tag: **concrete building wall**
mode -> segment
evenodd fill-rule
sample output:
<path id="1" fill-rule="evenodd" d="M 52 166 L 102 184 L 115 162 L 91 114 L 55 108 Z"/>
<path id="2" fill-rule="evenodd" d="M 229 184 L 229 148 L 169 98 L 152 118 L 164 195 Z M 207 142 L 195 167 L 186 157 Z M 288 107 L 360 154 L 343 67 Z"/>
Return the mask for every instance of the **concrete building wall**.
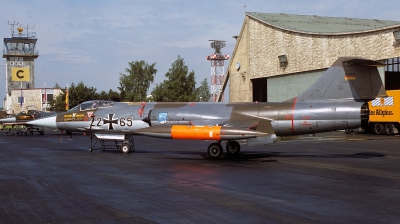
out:
<path id="1" fill-rule="evenodd" d="M 247 23 L 245 23 L 242 30 L 244 30 L 238 38 L 238 45 L 234 57 L 230 60 L 233 61 L 228 68 L 230 72 L 231 70 L 230 77 L 230 99 L 233 99 L 231 94 L 235 94 L 235 100 L 241 102 L 247 102 L 252 101 L 252 85 L 250 80 L 248 77 L 249 63 L 249 47 L 248 28 Z M 241 68 L 237 69 L 236 66 L 238 62 Z"/>
<path id="2" fill-rule="evenodd" d="M 333 62 L 339 57 L 344 56 L 353 56 L 366 58 L 374 60 L 380 60 L 397 57 L 400 57 L 400 45 L 394 45 L 395 39 L 393 33 L 396 29 L 386 29 L 358 34 L 334 35 L 319 35 L 303 34 L 276 28 L 263 23 L 250 17 L 246 16 L 241 33 L 238 40 L 229 68 L 230 78 L 230 101 L 237 102 L 244 102 L 252 101 L 252 90 L 251 79 L 266 77 L 272 77 L 291 74 L 286 80 L 286 82 L 297 75 L 312 74 L 316 71 L 330 67 Z M 241 64 L 248 63 L 245 72 L 245 80 L 241 75 L 237 75 L 235 65 L 238 60 Z M 280 68 L 278 55 L 286 55 L 288 60 L 288 64 L 286 68 Z M 289 85 L 279 87 L 289 90 Z M 245 44 L 247 47 L 247 54 L 243 49 Z M 272 96 L 271 100 L 277 100 L 276 96 Z M 267 87 L 273 89 L 272 84 Z M 301 92 L 292 92 L 296 95 Z M 277 81 L 271 80 L 270 84 Z M 240 70 L 239 73 L 244 71 Z"/>
<path id="3" fill-rule="evenodd" d="M 338 57 L 347 56 L 354 56 L 366 58 L 374 60 L 379 60 L 396 57 L 400 57 L 400 47 L 392 46 L 395 40 L 393 33 L 396 30 L 386 30 L 367 33 L 338 36 L 330 36 L 308 35 L 285 31 L 270 27 L 255 20 L 249 19 L 249 26 L 250 48 L 249 52 L 250 62 L 250 70 L 251 78 L 265 77 L 319 69 L 329 67 Z M 288 60 L 288 66 L 283 70 L 279 65 L 278 56 L 283 54 L 287 56 Z"/>
<path id="4" fill-rule="evenodd" d="M 39 89 L 22 89 L 22 95 L 24 98 L 24 102 L 21 106 L 18 102 L 19 97 L 21 97 L 21 89 L 15 89 L 11 91 L 11 103 L 12 101 L 10 112 L 14 114 L 24 111 L 27 112 L 26 106 L 34 106 L 39 110 L 43 110 L 43 106 L 47 106 L 43 100 L 42 95 L 44 93 L 44 89 L 37 88 Z M 53 98 L 57 97 L 58 95 L 62 93 L 62 89 L 46 89 L 46 93 L 49 94 L 53 94 Z"/>

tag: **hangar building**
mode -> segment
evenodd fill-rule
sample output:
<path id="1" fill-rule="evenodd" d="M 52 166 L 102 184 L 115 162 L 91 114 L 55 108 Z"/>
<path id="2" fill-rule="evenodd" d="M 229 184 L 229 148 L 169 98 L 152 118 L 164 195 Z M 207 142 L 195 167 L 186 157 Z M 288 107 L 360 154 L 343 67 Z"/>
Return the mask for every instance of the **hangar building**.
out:
<path id="1" fill-rule="evenodd" d="M 279 102 L 292 98 L 305 90 L 320 77 L 323 72 L 339 57 L 346 56 L 353 56 L 376 60 L 386 63 L 386 67 L 380 68 L 380 73 L 387 89 L 400 89 L 400 22 L 383 20 L 327 17 L 318 16 L 247 12 L 240 33 L 237 37 L 236 45 L 226 73 L 223 85 L 223 90 L 229 81 L 230 102 Z"/>

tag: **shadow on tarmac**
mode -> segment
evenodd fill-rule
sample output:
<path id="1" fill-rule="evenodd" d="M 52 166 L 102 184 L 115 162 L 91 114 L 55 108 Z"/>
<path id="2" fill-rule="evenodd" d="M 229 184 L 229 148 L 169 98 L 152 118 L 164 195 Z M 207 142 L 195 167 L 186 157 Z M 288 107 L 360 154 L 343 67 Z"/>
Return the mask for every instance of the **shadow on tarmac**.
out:
<path id="1" fill-rule="evenodd" d="M 338 158 L 336 159 L 349 158 L 361 158 L 365 159 L 373 157 L 382 157 L 386 156 L 385 154 L 373 152 L 363 152 L 352 154 L 322 154 L 318 155 L 310 154 L 289 154 L 278 152 L 270 152 L 266 153 L 254 152 L 248 152 L 248 151 L 237 156 L 234 156 L 225 154 L 221 157 L 211 158 L 207 158 L 207 155 L 204 153 L 199 153 L 190 151 L 182 152 L 182 151 L 178 154 L 196 155 L 200 156 L 206 160 L 210 160 L 233 161 L 252 161 L 262 159 L 268 159 L 266 160 L 261 160 L 261 162 L 279 162 L 279 158 L 324 158 L 333 159 Z M 171 159 L 186 160 L 190 160 L 190 158 L 169 158 Z M 170 154 L 177 153 L 170 151 L 166 154 Z"/>

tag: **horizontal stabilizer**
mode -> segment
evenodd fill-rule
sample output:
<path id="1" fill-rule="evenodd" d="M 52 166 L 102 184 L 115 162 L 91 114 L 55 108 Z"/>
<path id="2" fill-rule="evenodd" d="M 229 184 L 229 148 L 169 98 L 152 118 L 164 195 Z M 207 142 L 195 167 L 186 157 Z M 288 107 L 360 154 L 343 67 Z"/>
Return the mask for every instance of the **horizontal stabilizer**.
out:
<path id="1" fill-rule="evenodd" d="M 380 62 L 366 59 L 351 59 L 343 62 L 347 65 L 360 65 L 369 66 L 382 67 L 386 66 L 386 65 Z"/>
<path id="2" fill-rule="evenodd" d="M 264 120 L 260 120 L 257 126 L 257 127 L 256 131 L 265 133 L 270 134 L 275 134 L 275 132 L 272 126 L 271 121 L 272 120 L 268 120 L 262 119 Z"/>
<path id="3" fill-rule="evenodd" d="M 260 120 L 257 126 L 256 131 L 259 132 L 266 133 L 266 135 L 260 136 L 258 136 L 254 138 L 247 139 L 247 143 L 249 146 L 262 145 L 273 143 L 276 138 L 277 138 L 274 130 L 271 123 L 271 120 Z"/>

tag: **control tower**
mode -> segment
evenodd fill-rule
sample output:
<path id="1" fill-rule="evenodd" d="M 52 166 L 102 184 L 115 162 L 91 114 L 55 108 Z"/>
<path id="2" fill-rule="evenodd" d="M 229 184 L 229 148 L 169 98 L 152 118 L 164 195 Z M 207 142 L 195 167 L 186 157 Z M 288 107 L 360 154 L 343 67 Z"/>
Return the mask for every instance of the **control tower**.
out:
<path id="1" fill-rule="evenodd" d="M 21 24 L 15 22 L 11 23 L 7 23 L 11 26 L 11 38 L 4 38 L 4 45 L 3 56 L 6 60 L 6 96 L 4 104 L 4 109 L 8 112 L 10 108 L 11 104 L 11 90 L 16 89 L 29 89 L 35 87 L 34 77 L 34 61 L 39 55 L 38 51 L 35 49 L 37 40 L 35 32 L 29 32 L 29 29 L 34 29 L 34 27 L 27 26 L 23 28 Z M 17 27 L 16 32 L 15 32 L 14 28 Z M 21 96 L 21 105 L 23 100 Z M 23 30 L 26 29 L 26 32 Z"/>

